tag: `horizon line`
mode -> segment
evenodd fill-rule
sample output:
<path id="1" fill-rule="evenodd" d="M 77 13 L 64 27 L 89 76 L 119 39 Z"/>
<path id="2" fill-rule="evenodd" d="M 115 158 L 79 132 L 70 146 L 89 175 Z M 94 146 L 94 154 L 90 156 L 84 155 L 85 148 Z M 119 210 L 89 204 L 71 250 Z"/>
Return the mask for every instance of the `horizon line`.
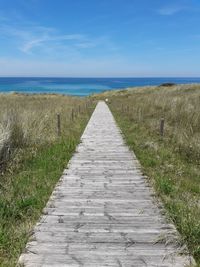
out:
<path id="1" fill-rule="evenodd" d="M 175 79 L 184 78 L 188 78 L 199 79 L 200 77 L 200 76 L 27 76 L 9 75 L 1 76 L 0 74 L 0 78 L 61 78 L 78 79 L 117 79 L 115 78 L 122 79 L 126 79 L 143 78 L 177 78 Z"/>

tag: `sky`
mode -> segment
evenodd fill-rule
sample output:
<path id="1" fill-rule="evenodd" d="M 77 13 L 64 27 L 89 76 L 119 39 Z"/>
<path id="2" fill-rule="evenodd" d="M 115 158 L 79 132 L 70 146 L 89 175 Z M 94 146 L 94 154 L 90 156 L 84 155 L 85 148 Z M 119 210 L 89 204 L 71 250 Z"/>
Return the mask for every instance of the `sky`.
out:
<path id="1" fill-rule="evenodd" d="M 43 76 L 66 77 L 200 77 L 200 0 L 70 0 L 0 0 L 0 76 Z"/>

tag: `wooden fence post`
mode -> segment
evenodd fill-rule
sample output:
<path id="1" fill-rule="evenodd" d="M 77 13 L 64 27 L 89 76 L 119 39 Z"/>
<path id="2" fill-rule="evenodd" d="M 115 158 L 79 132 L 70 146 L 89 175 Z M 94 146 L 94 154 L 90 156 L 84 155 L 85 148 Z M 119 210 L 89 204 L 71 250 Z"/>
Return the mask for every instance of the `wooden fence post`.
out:
<path id="1" fill-rule="evenodd" d="M 164 136 L 164 126 L 165 122 L 164 118 L 161 118 L 160 123 L 160 135 L 163 136 Z"/>
<path id="2" fill-rule="evenodd" d="M 72 121 L 74 121 L 74 109 L 72 109 L 71 116 Z"/>
<path id="3" fill-rule="evenodd" d="M 60 136 L 61 136 L 61 124 L 60 115 L 61 114 L 57 113 L 57 135 Z"/>
<path id="4" fill-rule="evenodd" d="M 140 123 L 141 119 L 141 109 L 139 109 L 141 108 L 137 109 L 138 120 Z"/>

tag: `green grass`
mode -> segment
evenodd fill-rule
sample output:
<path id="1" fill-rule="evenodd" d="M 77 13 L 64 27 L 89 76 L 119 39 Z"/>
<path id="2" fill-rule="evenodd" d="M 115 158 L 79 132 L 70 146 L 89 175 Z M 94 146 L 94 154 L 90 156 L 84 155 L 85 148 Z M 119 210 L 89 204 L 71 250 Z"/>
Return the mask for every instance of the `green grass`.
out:
<path id="1" fill-rule="evenodd" d="M 63 129 L 61 138 L 56 137 L 51 140 L 48 137 L 46 142 L 37 143 L 33 142 L 26 144 L 18 145 L 12 154 L 10 159 L 7 163 L 6 168 L 0 177 L 0 266 L 5 267 L 12 267 L 16 266 L 16 262 L 33 230 L 33 227 L 38 220 L 54 188 L 80 140 L 80 137 L 92 112 L 94 105 L 88 109 L 82 110 L 81 114 L 79 113 L 73 121 L 65 120 L 68 129 Z M 47 133 L 45 128 L 43 139 Z M 73 108 L 78 107 L 73 103 Z"/>
<path id="2" fill-rule="evenodd" d="M 175 223 L 179 231 L 182 235 L 182 241 L 187 243 L 189 249 L 196 259 L 200 260 L 200 216 L 198 198 L 200 193 L 199 182 L 199 177 L 200 169 L 198 166 L 198 170 L 193 168 L 192 163 L 189 163 L 182 159 L 179 154 L 173 151 L 173 146 L 170 146 L 168 142 L 152 135 L 146 130 L 138 125 L 131 122 L 118 114 L 116 117 L 119 125 L 123 131 L 127 143 L 135 152 L 143 168 L 143 172 L 147 175 L 152 178 L 152 182 L 159 196 L 163 200 L 171 218 Z"/>
<path id="3" fill-rule="evenodd" d="M 99 96 L 95 96 L 95 99 L 103 99 L 108 98 L 110 107 L 114 115 L 128 145 L 135 153 L 141 164 L 144 174 L 148 176 L 157 194 L 162 200 L 166 208 L 167 214 L 175 224 L 178 230 L 181 234 L 182 242 L 187 244 L 189 250 L 200 266 L 200 160 L 199 156 L 200 134 L 199 116 L 200 102 L 200 86 L 187 85 L 189 86 L 176 86 L 172 88 L 145 88 L 131 89 L 123 91 L 108 92 Z M 159 124 L 161 117 L 165 117 L 165 134 L 163 138 L 159 134 Z"/>
<path id="4" fill-rule="evenodd" d="M 109 92 L 93 97 L 95 100 L 108 98 L 110 107 L 118 123 L 124 134 L 127 144 L 133 149 L 141 163 L 144 173 L 150 177 L 150 181 L 165 205 L 168 215 L 175 224 L 182 237 L 182 242 L 187 244 L 190 252 L 200 265 L 200 143 L 200 86 L 194 85 L 185 85 L 170 88 L 154 87 L 124 91 L 117 91 Z M 7 166 L 7 170 L 0 179 L 0 266 L 7 267 L 15 267 L 16 260 L 24 247 L 33 226 L 38 219 L 54 187 L 73 152 L 92 109 L 85 109 L 85 100 L 81 99 L 51 96 L 29 97 L 25 96 L 3 96 L 0 100 L 0 116 L 5 140 L 14 142 L 12 160 Z M 57 112 L 62 114 L 62 137 L 59 141 L 56 134 L 56 126 L 55 116 Z M 161 117 L 165 117 L 165 134 L 162 139 L 159 135 L 159 124 Z M 76 119 L 72 122 L 70 116 L 72 108 L 77 109 L 80 104 L 82 109 L 82 114 L 77 113 Z M 16 117 L 10 110 L 14 103 L 18 112 Z M 27 101 L 24 107 L 21 106 L 25 97 Z M 9 124 L 5 118 L 4 113 L 7 118 L 11 118 Z M 5 135 L 10 131 L 12 135 Z M 20 123 L 23 118 L 24 124 Z M 23 142 L 19 143 L 22 138 Z"/>
<path id="5" fill-rule="evenodd" d="M 44 147 L 38 151 L 35 156 L 31 156 L 24 161 L 20 169 L 16 172 L 18 173 L 11 176 L 9 174 L 4 177 L 6 180 L 6 188 L 2 194 L 0 200 L 0 216 L 1 220 L 0 231 L 0 258 L 1 266 L 15 266 L 15 261 L 24 247 L 30 232 L 35 222 L 39 217 L 43 208 L 49 197 L 58 179 L 71 156 L 76 144 L 75 140 L 67 140 L 69 141 L 64 141 L 54 144 L 49 147 Z"/>

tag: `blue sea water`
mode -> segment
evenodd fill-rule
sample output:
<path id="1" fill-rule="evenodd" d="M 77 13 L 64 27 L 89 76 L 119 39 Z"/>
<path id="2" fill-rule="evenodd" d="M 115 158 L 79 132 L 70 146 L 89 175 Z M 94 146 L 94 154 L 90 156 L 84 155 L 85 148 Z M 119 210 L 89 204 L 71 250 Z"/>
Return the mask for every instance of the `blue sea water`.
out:
<path id="1" fill-rule="evenodd" d="M 106 90 L 121 89 L 129 87 L 141 86 L 154 85 L 159 85 L 166 82 L 171 82 L 179 84 L 196 83 L 200 83 L 200 78 L 44 78 L 30 77 L 22 78 L 24 77 L 16 78 L 8 78 L 0 77 L 0 92 L 7 93 L 11 92 L 30 93 L 50 93 L 65 94 L 79 96 L 85 96 L 96 93 L 99 93 Z"/>

